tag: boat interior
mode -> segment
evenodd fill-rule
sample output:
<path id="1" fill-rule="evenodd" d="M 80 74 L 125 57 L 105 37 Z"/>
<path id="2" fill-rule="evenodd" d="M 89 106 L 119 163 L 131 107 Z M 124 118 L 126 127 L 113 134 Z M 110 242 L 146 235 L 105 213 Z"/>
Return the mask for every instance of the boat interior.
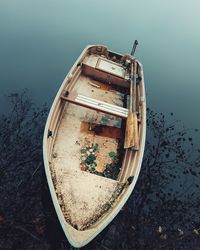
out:
<path id="1" fill-rule="evenodd" d="M 48 145 L 49 164 L 54 186 L 61 209 L 67 222 L 77 230 L 85 230 L 92 227 L 98 223 L 100 217 L 108 211 L 110 207 L 114 206 L 116 201 L 124 191 L 128 180 L 133 177 L 136 170 L 139 150 L 129 149 L 124 149 L 124 143 L 127 117 L 129 113 L 130 93 L 130 65 L 134 60 L 129 56 L 123 56 L 107 50 L 105 46 L 95 46 L 88 50 L 66 78 L 62 89 L 57 99 L 49 126 Z M 137 71 L 136 102 L 139 142 L 140 144 L 142 117 L 142 104 L 141 99 L 142 93 L 140 69 L 137 63 Z"/>

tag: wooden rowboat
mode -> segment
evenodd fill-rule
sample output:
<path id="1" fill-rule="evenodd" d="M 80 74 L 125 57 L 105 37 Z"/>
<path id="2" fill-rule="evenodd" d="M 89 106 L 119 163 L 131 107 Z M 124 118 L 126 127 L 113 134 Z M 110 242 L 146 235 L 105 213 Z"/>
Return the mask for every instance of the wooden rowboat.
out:
<path id="1" fill-rule="evenodd" d="M 43 147 L 44 164 L 49 187 L 52 198 L 60 223 L 69 242 L 75 247 L 81 247 L 87 244 L 105 228 L 117 214 L 123 206 L 134 189 L 141 167 L 145 143 L 146 127 L 146 110 L 145 93 L 143 72 L 141 63 L 134 57 L 130 55 L 122 55 L 109 50 L 103 45 L 93 45 L 85 48 L 65 78 L 57 94 L 50 111 L 44 132 Z"/>

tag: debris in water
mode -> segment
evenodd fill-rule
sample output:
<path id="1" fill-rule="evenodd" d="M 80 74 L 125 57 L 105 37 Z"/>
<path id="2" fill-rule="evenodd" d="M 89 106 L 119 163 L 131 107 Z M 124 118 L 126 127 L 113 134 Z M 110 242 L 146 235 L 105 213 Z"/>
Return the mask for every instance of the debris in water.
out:
<path id="1" fill-rule="evenodd" d="M 99 145 L 96 143 L 93 149 L 95 151 L 97 151 Z"/>
<path id="2" fill-rule="evenodd" d="M 109 178 L 114 179 L 116 180 L 120 171 L 121 162 L 120 159 L 115 156 L 114 158 L 113 156 L 113 160 L 112 163 L 106 165 L 106 169 L 103 172 L 103 176 Z"/>
<path id="3" fill-rule="evenodd" d="M 121 168 L 122 160 L 122 155 L 120 147 L 118 149 L 117 147 L 117 152 L 111 151 L 107 151 L 107 163 L 106 160 L 103 164 L 102 168 L 99 168 L 99 157 L 103 157 L 101 155 L 101 149 L 99 149 L 99 144 L 97 143 L 91 143 L 87 141 L 87 145 L 84 145 L 80 150 L 80 167 L 82 171 L 86 171 L 97 175 L 109 178 L 116 180 L 119 174 Z M 102 150 L 106 150 L 107 146 L 106 143 L 101 144 Z M 108 144 L 108 139 L 107 142 Z"/>
<path id="4" fill-rule="evenodd" d="M 81 150 L 81 157 L 80 166 L 81 170 L 85 171 L 94 172 L 97 165 L 96 160 L 95 162 L 96 158 L 95 151 L 97 151 L 98 147 L 98 143 L 97 145 L 96 143 L 94 147 L 91 143 L 90 147 L 89 145 L 87 145 L 83 148 Z"/>
<path id="5" fill-rule="evenodd" d="M 109 151 L 109 155 L 112 159 L 113 158 L 116 156 L 116 153 L 112 151 L 110 153 Z"/>

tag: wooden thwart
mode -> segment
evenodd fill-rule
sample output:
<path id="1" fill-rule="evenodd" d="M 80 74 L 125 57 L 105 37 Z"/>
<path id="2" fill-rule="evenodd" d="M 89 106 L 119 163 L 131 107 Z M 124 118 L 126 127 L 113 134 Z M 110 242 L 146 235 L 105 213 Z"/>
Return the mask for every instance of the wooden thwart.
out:
<path id="1" fill-rule="evenodd" d="M 82 106 L 88 108 L 95 110 L 112 115 L 125 119 L 128 117 L 128 109 L 118 106 L 114 105 L 98 100 L 73 92 L 71 92 L 66 96 L 62 95 L 61 98 L 62 100 Z"/>

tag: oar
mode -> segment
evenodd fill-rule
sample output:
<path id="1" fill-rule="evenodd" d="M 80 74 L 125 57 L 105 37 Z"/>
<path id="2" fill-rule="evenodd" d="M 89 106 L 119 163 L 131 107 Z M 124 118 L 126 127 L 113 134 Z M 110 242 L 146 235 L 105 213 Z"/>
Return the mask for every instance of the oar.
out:
<path id="1" fill-rule="evenodd" d="M 134 65 L 134 73 L 133 90 L 133 127 L 134 133 L 133 131 L 134 143 L 134 148 L 135 150 L 139 150 L 139 141 L 138 126 L 137 109 L 137 88 L 136 84 L 137 84 L 136 82 L 137 64 L 135 60 Z"/>
<path id="2" fill-rule="evenodd" d="M 136 150 L 140 149 L 139 148 L 139 143 L 138 128 L 138 124 L 136 110 L 136 76 L 135 78 L 136 72 L 137 63 L 135 62 L 131 64 L 131 74 L 130 93 L 130 106 L 128 115 L 126 123 L 125 139 L 124 144 L 124 148 L 133 148 Z"/>

